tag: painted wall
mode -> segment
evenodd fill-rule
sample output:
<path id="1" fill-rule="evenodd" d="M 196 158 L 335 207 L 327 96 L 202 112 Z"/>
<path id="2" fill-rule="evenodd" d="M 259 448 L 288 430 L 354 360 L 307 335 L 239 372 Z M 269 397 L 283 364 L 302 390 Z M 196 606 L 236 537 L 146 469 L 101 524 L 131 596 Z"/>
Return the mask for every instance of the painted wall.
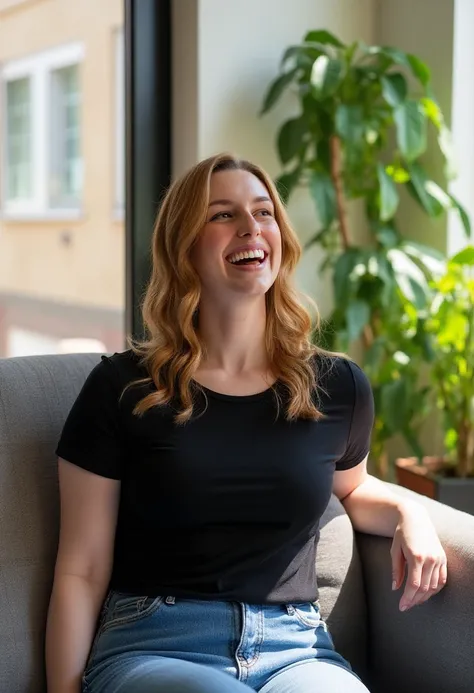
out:
<path id="1" fill-rule="evenodd" d="M 453 50 L 454 0 L 382 0 L 377 5 L 376 37 L 381 44 L 392 45 L 417 55 L 430 66 L 432 73 L 432 86 L 449 126 L 451 121 L 453 75 Z M 435 221 L 427 219 L 425 214 L 406 193 L 402 198 L 399 220 L 400 230 L 414 239 L 435 245 L 441 250 L 446 250 L 448 218 L 444 217 Z M 436 153 L 425 156 L 425 162 L 436 181 L 446 184 L 443 170 L 443 162 L 441 156 Z"/>

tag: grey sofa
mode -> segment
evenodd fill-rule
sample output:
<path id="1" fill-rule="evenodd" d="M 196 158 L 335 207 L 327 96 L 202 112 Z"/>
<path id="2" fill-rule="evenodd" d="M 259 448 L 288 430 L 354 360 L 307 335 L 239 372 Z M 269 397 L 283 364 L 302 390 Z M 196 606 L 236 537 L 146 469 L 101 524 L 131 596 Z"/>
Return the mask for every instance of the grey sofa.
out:
<path id="1" fill-rule="evenodd" d="M 474 693 L 474 518 L 431 501 L 420 499 L 430 510 L 448 554 L 450 572 L 449 583 L 443 592 L 424 605 L 402 615 L 397 608 L 399 595 L 391 592 L 389 539 L 355 535 L 341 505 L 334 497 L 324 517 L 322 535 L 318 555 L 318 572 L 322 610 L 338 647 L 375 693 Z M 54 450 L 65 417 L 86 376 L 99 359 L 99 355 L 64 355 L 0 360 L 0 693 L 45 693 L 43 658 L 44 627 L 57 541 L 58 519 L 57 473 Z"/>

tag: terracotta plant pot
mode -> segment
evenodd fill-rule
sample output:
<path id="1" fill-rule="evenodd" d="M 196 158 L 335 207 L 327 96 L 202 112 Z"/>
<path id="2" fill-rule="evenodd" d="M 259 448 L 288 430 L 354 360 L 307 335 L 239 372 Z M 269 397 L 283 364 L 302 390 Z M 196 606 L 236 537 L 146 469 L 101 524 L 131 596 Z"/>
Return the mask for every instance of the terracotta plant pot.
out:
<path id="1" fill-rule="evenodd" d="M 420 465 L 415 457 L 409 458 L 400 458 L 396 460 L 396 475 L 397 483 L 404 487 L 457 509 L 474 515 L 474 478 L 459 478 L 454 476 L 443 458 L 437 457 L 425 457 Z"/>

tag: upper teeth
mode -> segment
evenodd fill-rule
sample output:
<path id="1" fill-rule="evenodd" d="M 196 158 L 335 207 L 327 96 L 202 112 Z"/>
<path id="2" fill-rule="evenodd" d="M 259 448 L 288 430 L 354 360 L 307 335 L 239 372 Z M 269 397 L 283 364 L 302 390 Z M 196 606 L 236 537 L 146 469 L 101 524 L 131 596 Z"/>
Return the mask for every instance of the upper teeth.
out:
<path id="1" fill-rule="evenodd" d="M 234 263 L 244 259 L 264 259 L 265 255 L 263 249 L 258 249 L 254 250 L 247 251 L 234 253 L 229 256 L 228 259 L 229 262 Z"/>

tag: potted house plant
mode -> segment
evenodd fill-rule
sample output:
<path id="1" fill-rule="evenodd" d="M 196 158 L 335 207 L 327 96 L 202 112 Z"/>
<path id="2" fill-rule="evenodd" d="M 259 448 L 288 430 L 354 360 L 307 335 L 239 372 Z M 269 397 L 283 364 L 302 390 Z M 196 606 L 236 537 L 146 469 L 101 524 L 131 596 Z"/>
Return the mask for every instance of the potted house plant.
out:
<path id="1" fill-rule="evenodd" d="M 434 292 L 426 327 L 431 343 L 431 382 L 444 431 L 445 456 L 431 457 L 399 459 L 395 462 L 398 483 L 464 511 L 474 514 L 474 246 L 468 246 L 449 260 L 445 273 L 434 285 Z"/>
<path id="2" fill-rule="evenodd" d="M 425 358 L 424 315 L 429 304 L 430 284 L 440 274 L 444 257 L 432 248 L 412 242 L 397 222 L 400 188 L 406 188 L 429 218 L 439 217 L 452 208 L 458 211 L 468 235 L 470 230 L 467 214 L 447 190 L 446 181 L 453 173 L 449 132 L 443 114 L 431 90 L 429 67 L 416 56 L 390 47 L 368 46 L 360 42 L 347 45 L 326 30 L 309 31 L 300 44 L 288 47 L 282 58 L 279 74 L 270 84 L 263 102 L 262 115 L 272 109 L 284 92 L 292 91 L 298 112 L 282 124 L 275 140 L 283 170 L 276 183 L 285 202 L 299 185 L 306 188 L 314 200 L 319 224 L 307 246 L 317 244 L 323 252 L 322 270 L 332 274 L 335 307 L 325 324 L 325 345 L 345 352 L 361 341 L 364 347 L 366 371 L 372 382 L 376 404 L 376 418 L 373 436 L 372 469 L 381 476 L 388 477 L 387 441 L 396 434 L 403 434 L 415 455 L 421 456 L 418 429 L 427 405 L 428 390 L 419 383 L 418 375 Z M 357 199 L 363 202 L 368 240 L 360 241 L 354 237 L 348 212 L 350 202 Z M 444 181 L 435 181 L 423 162 L 428 147 L 438 148 L 446 159 L 446 175 Z M 434 145 L 427 136 L 428 127 L 435 131 Z"/>

